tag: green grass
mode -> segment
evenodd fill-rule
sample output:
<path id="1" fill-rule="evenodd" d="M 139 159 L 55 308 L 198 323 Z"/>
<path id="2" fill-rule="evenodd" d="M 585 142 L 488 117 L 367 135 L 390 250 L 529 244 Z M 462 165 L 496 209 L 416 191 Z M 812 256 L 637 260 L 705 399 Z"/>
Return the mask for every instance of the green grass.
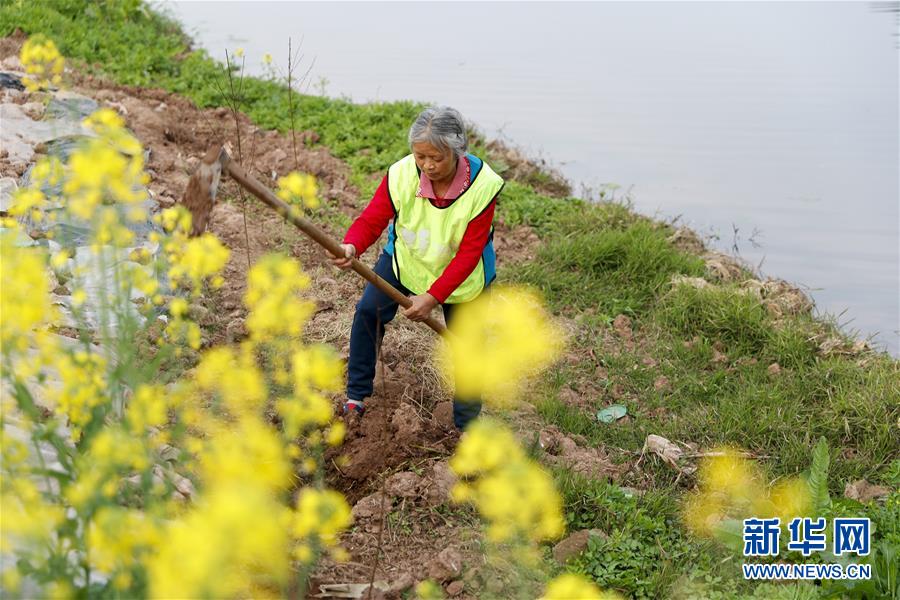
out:
<path id="1" fill-rule="evenodd" d="M 678 490 L 661 488 L 637 495 L 610 484 L 577 476 L 565 469 L 555 469 L 553 474 L 564 499 L 565 517 L 570 530 L 601 529 L 607 537 L 593 537 L 586 549 L 566 567 L 570 570 L 590 576 L 602 586 L 639 599 L 672 598 L 720 599 L 748 598 L 819 598 L 816 588 L 810 584 L 792 586 L 791 594 L 775 595 L 771 586 L 741 581 L 739 562 L 712 541 L 695 538 L 685 533 L 680 521 L 680 505 L 676 498 Z"/>
<path id="2" fill-rule="evenodd" d="M 724 363 L 711 363 L 712 346 L 706 341 L 686 349 L 678 336 L 669 334 L 653 341 L 650 349 L 613 354 L 599 345 L 594 351 L 610 375 L 605 390 L 617 386 L 631 418 L 627 424 L 599 424 L 593 413 L 610 401 L 604 393 L 598 395 L 590 412 L 566 404 L 558 396 L 561 388 L 586 379 L 579 365 L 557 365 L 540 389 L 534 404 L 543 418 L 565 430 L 585 436 L 594 445 L 638 451 L 649 434 L 661 435 L 672 440 L 697 443 L 702 447 L 737 445 L 765 457 L 762 462 L 774 476 L 795 474 L 807 467 L 812 443 L 823 435 L 835 451 L 832 484 L 837 494 L 849 480 L 862 478 L 888 484 L 890 461 L 898 457 L 895 427 L 899 416 L 897 383 L 899 374 L 896 362 L 886 358 L 877 359 L 864 370 L 844 358 L 819 359 L 776 375 L 769 374 L 767 361 Z M 644 351 L 660 360 L 654 367 L 642 363 Z M 663 483 L 675 475 L 664 467 L 657 472 Z M 664 375 L 669 387 L 657 391 L 654 382 Z"/>
<path id="3" fill-rule="evenodd" d="M 561 228 L 565 232 L 548 237 L 540 249 L 536 260 L 522 267 L 517 277 L 522 282 L 540 289 L 555 310 L 581 311 L 591 308 L 612 317 L 621 313 L 632 315 L 643 314 L 649 309 L 659 292 L 675 274 L 700 276 L 704 269 L 702 261 L 674 249 L 666 239 L 666 232 L 660 227 L 644 220 L 639 220 L 622 227 L 603 227 L 603 223 L 595 223 L 596 227 L 588 227 L 583 231 Z M 591 213 L 591 207 L 585 207 L 584 212 Z"/>
<path id="4" fill-rule="evenodd" d="M 542 195 L 527 185 L 514 181 L 507 181 L 498 203 L 498 214 L 506 224 L 511 226 L 526 225 L 535 228 L 539 231 L 553 222 L 554 218 L 575 206 L 579 206 L 583 203 L 575 198 L 562 201 Z"/>

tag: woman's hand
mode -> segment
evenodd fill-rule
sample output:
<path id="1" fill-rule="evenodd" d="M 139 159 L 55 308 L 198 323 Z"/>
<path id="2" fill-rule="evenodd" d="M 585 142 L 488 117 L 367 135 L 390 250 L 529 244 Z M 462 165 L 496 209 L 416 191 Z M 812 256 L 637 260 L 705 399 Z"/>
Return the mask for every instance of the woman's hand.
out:
<path id="1" fill-rule="evenodd" d="M 412 304 L 410 307 L 403 309 L 403 315 L 413 321 L 419 322 L 423 321 L 429 317 L 432 309 L 439 304 L 436 298 L 427 293 L 419 295 L 411 296 Z"/>
<path id="2" fill-rule="evenodd" d="M 351 259 L 356 257 L 356 248 L 351 244 L 341 244 L 341 247 L 344 251 L 344 257 L 337 257 L 332 254 L 332 258 L 330 259 L 333 265 L 343 270 L 350 268 L 352 262 Z"/>

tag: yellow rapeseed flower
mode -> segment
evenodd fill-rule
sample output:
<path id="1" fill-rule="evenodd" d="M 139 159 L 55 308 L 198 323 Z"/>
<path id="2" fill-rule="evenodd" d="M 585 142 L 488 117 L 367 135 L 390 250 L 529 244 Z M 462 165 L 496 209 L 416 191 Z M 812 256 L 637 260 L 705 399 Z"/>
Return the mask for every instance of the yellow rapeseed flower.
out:
<path id="1" fill-rule="evenodd" d="M 309 277 L 301 271 L 298 262 L 280 255 L 265 255 L 249 271 L 247 290 L 244 297 L 244 302 L 250 312 L 245 323 L 253 340 L 268 339 L 280 336 L 297 337 L 301 334 L 303 326 L 314 310 L 314 304 L 300 298 L 299 293 L 309 285 Z"/>
<path id="2" fill-rule="evenodd" d="M 447 335 L 438 360 L 440 367 L 452 372 L 457 394 L 463 397 L 482 397 L 489 402 L 501 403 L 511 400 L 523 379 L 552 362 L 558 355 L 562 347 L 560 331 L 551 324 L 537 295 L 526 289 L 493 285 L 491 290 L 459 308 L 459 313 L 454 319 L 451 335 Z"/>
<path id="3" fill-rule="evenodd" d="M 58 353 L 54 366 L 62 383 L 59 387 L 49 389 L 48 393 L 57 413 L 68 418 L 74 438 L 79 439 L 81 429 L 88 425 L 94 417 L 94 408 L 109 401 L 106 386 L 107 375 L 107 362 L 102 356 L 82 350 L 69 353 Z"/>
<path id="4" fill-rule="evenodd" d="M 194 295 L 199 295 L 202 290 L 202 285 L 206 280 L 215 285 L 217 277 L 226 264 L 231 253 L 213 234 L 205 233 L 198 237 L 189 239 L 175 256 L 170 256 L 171 263 L 168 274 L 173 282 L 189 286 Z"/>
<path id="5" fill-rule="evenodd" d="M 77 456 L 76 463 L 77 479 L 64 489 L 64 496 L 72 506 L 81 509 L 97 501 L 107 502 L 117 495 L 122 478 L 136 472 L 141 472 L 151 467 L 150 453 L 144 437 L 138 437 L 120 426 L 109 425 L 100 429 L 90 441 L 87 451 Z"/>
<path id="6" fill-rule="evenodd" d="M 418 600 L 443 600 L 445 597 L 441 586 L 431 579 L 427 579 L 418 583 L 415 588 L 415 598 Z"/>
<path id="7" fill-rule="evenodd" d="M 191 213 L 183 206 L 179 205 L 174 207 L 162 210 L 155 218 L 161 225 L 165 232 L 187 235 L 191 230 L 192 218 Z"/>
<path id="8" fill-rule="evenodd" d="M 290 204 L 303 206 L 307 208 L 315 208 L 319 206 L 319 201 L 317 195 L 317 186 L 315 177 L 308 174 L 304 174 L 294 171 L 286 176 L 279 178 L 277 194 L 281 199 Z"/>
<path id="9" fill-rule="evenodd" d="M 91 565 L 105 573 L 111 573 L 140 564 L 142 555 L 159 543 L 160 527 L 143 511 L 107 505 L 97 510 L 91 521 L 87 536 Z"/>
<path id="10" fill-rule="evenodd" d="M 771 489 L 766 496 L 754 504 L 754 516 L 767 517 L 779 517 L 782 523 L 789 523 L 794 517 L 808 516 L 812 506 L 812 500 L 807 482 L 799 477 L 792 477 L 778 481 Z"/>
<path id="11" fill-rule="evenodd" d="M 312 488 L 303 488 L 298 498 L 293 528 L 294 535 L 301 540 L 313 541 L 325 547 L 330 547 L 336 545 L 339 534 L 345 530 L 352 522 L 352 518 L 350 508 L 342 494 L 333 490 L 319 490 Z"/>
<path id="12" fill-rule="evenodd" d="M 165 397 L 165 391 L 160 385 L 141 385 L 134 393 L 128 405 L 126 419 L 133 432 L 138 435 L 143 435 L 147 427 L 158 427 L 166 423 L 167 417 Z"/>
<path id="13" fill-rule="evenodd" d="M 290 483 L 291 470 L 284 446 L 274 429 L 268 427 L 258 419 L 242 418 L 237 425 L 229 428 L 216 430 L 200 457 L 200 476 L 207 488 L 237 483 L 258 489 L 281 490 L 287 487 Z"/>
<path id="14" fill-rule="evenodd" d="M 340 389 L 343 379 L 343 365 L 333 348 L 329 346 L 319 345 L 313 345 L 296 351 L 292 357 L 292 371 L 295 393 L 302 394 L 309 390 L 336 391 Z"/>
<path id="15" fill-rule="evenodd" d="M 56 186 L 63 180 L 64 174 L 64 168 L 62 163 L 58 157 L 54 156 L 45 156 L 38 160 L 35 164 L 31 172 L 31 179 L 32 185 L 39 185 Z"/>
<path id="16" fill-rule="evenodd" d="M 739 521 L 751 517 L 780 517 L 784 523 L 797 516 L 805 516 L 811 503 L 807 483 L 799 478 L 790 478 L 780 481 L 772 487 L 766 485 L 759 470 L 752 461 L 742 456 L 738 450 L 733 448 L 719 448 L 701 463 L 698 476 L 699 484 L 698 489 L 686 498 L 683 509 L 683 519 L 689 530 L 698 536 L 713 537 L 727 532 L 722 528 L 723 522 Z"/>
<path id="17" fill-rule="evenodd" d="M 53 542 L 54 530 L 65 519 L 65 511 L 63 507 L 46 502 L 34 483 L 23 477 L 4 481 L 2 494 L 0 494 L 0 512 L 3 516 L 3 526 L 0 530 L 0 551 L 7 552 L 13 547 L 30 547 L 38 549 Z"/>
<path id="18" fill-rule="evenodd" d="M 284 585 L 289 575 L 289 525 L 292 511 L 276 501 L 270 493 L 255 486 L 237 483 L 211 489 L 197 500 L 192 509 L 164 528 L 161 542 L 146 562 L 150 598 L 213 598 L 250 597 L 255 584 Z"/>
<path id="19" fill-rule="evenodd" d="M 59 85 L 64 68 L 64 60 L 54 42 L 42 34 L 31 36 L 23 45 L 20 54 L 20 60 L 26 72 L 23 82 L 27 89 L 32 92 L 44 89 L 52 85 Z"/>
<path id="20" fill-rule="evenodd" d="M 466 436 L 460 443 L 450 462 L 452 470 L 462 478 L 453 488 L 452 496 L 455 501 L 472 503 L 488 524 L 487 535 L 490 540 L 497 542 L 520 538 L 538 541 L 555 538 L 563 533 L 562 501 L 549 474 L 526 456 L 511 432 L 503 425 L 490 419 L 482 418 L 469 425 Z"/>
<path id="21" fill-rule="evenodd" d="M 0 341 L 4 354 L 13 353 L 24 353 L 29 347 L 29 341 L 34 339 L 34 330 L 46 326 L 54 316 L 55 312 L 49 301 L 49 284 L 45 271 L 46 261 L 42 251 L 32 248 L 17 247 L 14 243 L 14 231 L 0 233 L 0 319 Z"/>
<path id="22" fill-rule="evenodd" d="M 231 347 L 218 347 L 210 350 L 203 355 L 197 368 L 195 378 L 201 389 L 218 393 L 228 411 L 233 415 L 238 416 L 256 412 L 261 408 L 268 394 L 263 376 L 255 364 L 252 355 L 246 351 L 236 353 Z"/>
<path id="23" fill-rule="evenodd" d="M 570 573 L 565 573 L 558 576 L 549 583 L 541 600 L 617 600 L 621 598 L 618 594 L 602 591 L 591 582 L 581 575 Z"/>
<path id="24" fill-rule="evenodd" d="M 735 501 L 750 501 L 759 496 L 761 489 L 761 481 L 759 475 L 754 470 L 750 462 L 743 457 L 734 448 L 714 448 L 713 455 L 701 463 L 698 476 L 701 487 L 708 490 L 723 492 Z"/>

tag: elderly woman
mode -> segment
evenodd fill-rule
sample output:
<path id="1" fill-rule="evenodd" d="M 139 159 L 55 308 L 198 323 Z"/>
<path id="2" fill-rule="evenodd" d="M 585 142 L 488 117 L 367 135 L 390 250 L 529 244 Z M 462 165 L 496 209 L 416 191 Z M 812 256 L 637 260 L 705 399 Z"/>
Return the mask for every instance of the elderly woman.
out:
<path id="1" fill-rule="evenodd" d="M 476 298 L 495 279 L 495 257 L 492 243 L 494 210 L 503 181 L 482 159 L 467 153 L 468 140 L 463 119 L 458 111 L 447 107 L 433 107 L 425 110 L 416 118 L 409 131 L 410 154 L 391 165 L 369 204 L 349 228 L 342 245 L 344 256 L 331 259 L 334 265 L 343 269 L 350 268 L 350 257 L 359 257 L 378 239 L 387 225 L 388 241 L 374 268 L 375 272 L 409 297 L 413 304 L 401 312 L 412 321 L 423 321 L 439 303 L 448 327 L 458 306 Z M 352 422 L 364 414 L 364 399 L 372 394 L 377 348 L 384 334 L 384 325 L 394 318 L 399 304 L 368 283 L 356 308 L 351 332 L 346 401 L 342 409 Z M 454 424 L 460 431 L 481 412 L 479 399 L 454 398 Z"/>

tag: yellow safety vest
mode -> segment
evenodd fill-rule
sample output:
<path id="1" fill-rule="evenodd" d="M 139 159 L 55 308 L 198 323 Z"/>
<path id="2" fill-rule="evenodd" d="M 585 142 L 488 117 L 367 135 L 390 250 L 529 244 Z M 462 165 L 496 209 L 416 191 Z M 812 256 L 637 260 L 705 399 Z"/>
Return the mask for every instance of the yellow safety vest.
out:
<path id="1" fill-rule="evenodd" d="M 392 263 L 394 274 L 405 287 L 415 294 L 425 293 L 442 273 L 456 253 L 469 223 L 486 209 L 503 186 L 503 180 L 484 161 L 467 189 L 446 208 L 436 208 L 427 199 L 417 196 L 420 179 L 414 156 L 410 154 L 392 165 L 388 171 L 388 190 L 395 213 L 393 226 L 394 246 Z M 474 270 L 444 302 L 459 303 L 470 301 L 479 295 L 486 284 L 484 255 Z"/>

